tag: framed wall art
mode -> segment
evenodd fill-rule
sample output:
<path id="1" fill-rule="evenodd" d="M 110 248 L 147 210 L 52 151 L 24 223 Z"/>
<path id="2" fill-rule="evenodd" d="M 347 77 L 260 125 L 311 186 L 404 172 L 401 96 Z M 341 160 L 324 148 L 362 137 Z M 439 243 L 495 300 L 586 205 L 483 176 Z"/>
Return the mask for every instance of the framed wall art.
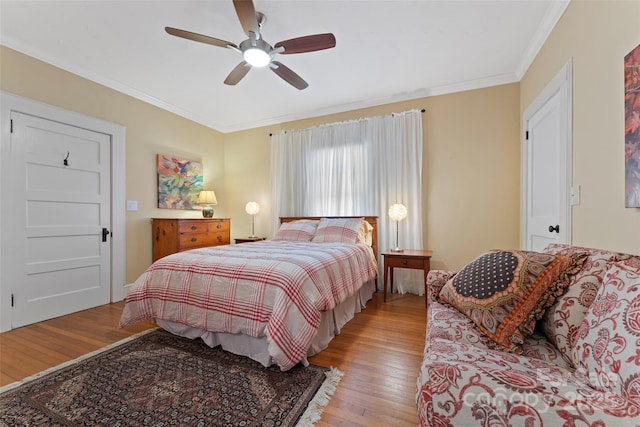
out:
<path id="1" fill-rule="evenodd" d="M 629 208 L 640 208 L 640 45 L 639 45 L 625 56 L 624 67 L 625 109 L 625 206 Z"/>
<path id="2" fill-rule="evenodd" d="M 167 155 L 157 154 L 157 161 L 158 185 L 158 208 L 167 209 L 200 210 L 200 206 L 197 203 L 197 196 L 203 187 L 203 170 L 201 162 L 182 159 Z"/>

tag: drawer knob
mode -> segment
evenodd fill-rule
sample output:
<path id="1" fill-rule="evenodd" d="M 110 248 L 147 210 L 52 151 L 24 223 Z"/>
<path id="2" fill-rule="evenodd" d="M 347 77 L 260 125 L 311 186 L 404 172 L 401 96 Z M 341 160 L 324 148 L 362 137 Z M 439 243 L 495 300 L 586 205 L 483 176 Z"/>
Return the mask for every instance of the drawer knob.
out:
<path id="1" fill-rule="evenodd" d="M 222 226 L 221 224 L 217 224 L 217 228 L 219 229 L 223 227 Z"/>
<path id="2" fill-rule="evenodd" d="M 405 266 L 406 265 L 408 261 L 405 259 L 403 259 L 402 262 Z"/>
<path id="3" fill-rule="evenodd" d="M 191 228 L 191 230 L 196 230 L 197 228 L 197 226 L 196 225 L 192 225 Z"/>
<path id="4" fill-rule="evenodd" d="M 196 242 L 197 240 L 197 238 L 196 237 L 192 237 L 191 240 L 191 242 Z"/>
<path id="5" fill-rule="evenodd" d="M 221 235 L 217 235 L 217 237 L 218 241 L 222 241 L 222 236 Z"/>

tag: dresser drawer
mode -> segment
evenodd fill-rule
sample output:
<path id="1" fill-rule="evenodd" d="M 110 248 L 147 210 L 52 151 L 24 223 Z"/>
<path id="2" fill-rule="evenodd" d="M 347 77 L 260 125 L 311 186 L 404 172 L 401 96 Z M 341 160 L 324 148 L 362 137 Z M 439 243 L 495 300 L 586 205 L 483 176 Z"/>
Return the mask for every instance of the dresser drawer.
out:
<path id="1" fill-rule="evenodd" d="M 212 236 L 213 243 L 210 244 L 212 245 L 225 245 L 230 244 L 230 236 L 228 232 L 221 231 L 223 232 L 214 233 L 210 233 L 211 238 Z"/>
<path id="2" fill-rule="evenodd" d="M 230 230 L 230 222 L 228 221 L 220 220 L 222 221 L 218 221 L 210 222 L 208 225 L 208 232 L 211 233 L 228 233 Z"/>
<path id="3" fill-rule="evenodd" d="M 179 245 L 181 250 L 190 249 L 205 246 L 211 246 L 219 244 L 218 240 L 214 234 L 200 231 L 202 232 L 197 232 L 181 233 L 179 237 Z"/>
<path id="4" fill-rule="evenodd" d="M 193 233 L 197 234 L 202 233 L 206 234 L 208 230 L 210 223 L 200 220 L 195 220 L 189 221 L 183 220 L 178 223 L 178 230 L 181 235 L 189 233 Z"/>

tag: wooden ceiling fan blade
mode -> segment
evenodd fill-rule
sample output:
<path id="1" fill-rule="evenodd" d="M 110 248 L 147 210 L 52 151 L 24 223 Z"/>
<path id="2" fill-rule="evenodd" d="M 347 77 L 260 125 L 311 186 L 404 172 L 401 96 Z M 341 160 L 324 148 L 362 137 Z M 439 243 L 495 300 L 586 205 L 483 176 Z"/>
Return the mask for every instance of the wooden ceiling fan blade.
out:
<path id="1" fill-rule="evenodd" d="M 285 50 L 279 53 L 283 54 L 291 54 L 309 52 L 332 48 L 336 46 L 336 41 L 335 36 L 331 33 L 323 33 L 295 38 L 279 42 L 274 45 L 275 49 L 281 47 Z"/>
<path id="2" fill-rule="evenodd" d="M 284 80 L 296 88 L 302 90 L 308 87 L 308 83 L 304 80 L 297 74 L 289 68 L 277 61 L 271 61 L 270 67 L 274 73 L 278 75 Z"/>
<path id="3" fill-rule="evenodd" d="M 232 0 L 241 25 L 247 36 L 251 37 L 251 33 L 253 32 L 256 38 L 260 38 L 260 28 L 254 5 L 252 0 Z"/>
<path id="4" fill-rule="evenodd" d="M 175 36 L 199 42 L 216 46 L 223 47 L 228 47 L 239 51 L 238 46 L 231 42 L 200 34 L 192 32 L 171 27 L 165 27 L 165 31 L 169 34 Z"/>
<path id="5" fill-rule="evenodd" d="M 227 77 L 224 82 L 225 84 L 230 85 L 236 85 L 248 72 L 252 67 L 244 61 L 235 67 Z"/>

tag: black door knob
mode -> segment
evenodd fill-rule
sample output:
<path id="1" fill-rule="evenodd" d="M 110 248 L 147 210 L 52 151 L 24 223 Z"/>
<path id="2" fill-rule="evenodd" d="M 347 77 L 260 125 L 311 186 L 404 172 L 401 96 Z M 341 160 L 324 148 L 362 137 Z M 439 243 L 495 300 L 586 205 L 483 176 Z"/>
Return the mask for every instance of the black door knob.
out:
<path id="1" fill-rule="evenodd" d="M 559 233 L 559 225 L 554 226 L 556 227 L 550 225 L 548 229 L 550 233 L 551 232 L 554 232 Z"/>

